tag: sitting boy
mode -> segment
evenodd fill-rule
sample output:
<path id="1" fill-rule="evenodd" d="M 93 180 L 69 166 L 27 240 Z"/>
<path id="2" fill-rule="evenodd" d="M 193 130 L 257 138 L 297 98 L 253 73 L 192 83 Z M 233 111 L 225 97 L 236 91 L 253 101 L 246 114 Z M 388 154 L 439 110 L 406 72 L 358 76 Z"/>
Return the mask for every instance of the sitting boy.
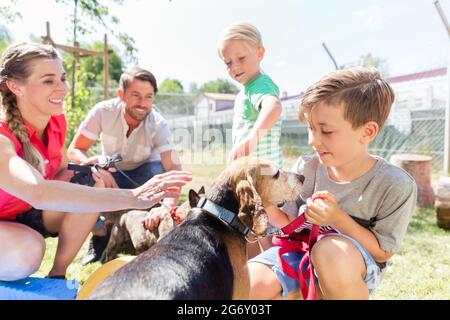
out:
<path id="1" fill-rule="evenodd" d="M 326 76 L 309 88 L 302 99 L 299 118 L 308 125 L 309 143 L 315 151 L 315 155 L 300 158 L 293 167 L 294 171 L 306 177 L 301 196 L 308 201 L 300 209 L 293 204 L 287 204 L 282 210 L 274 207 L 268 208 L 269 220 L 274 226 L 281 228 L 294 219 L 298 212 L 304 213 L 308 222 L 321 226 L 321 230 L 334 231 L 319 240 L 312 249 L 310 258 L 315 269 L 318 297 L 325 299 L 368 299 L 369 293 L 379 285 L 387 262 L 401 247 L 416 201 L 417 189 L 413 178 L 400 168 L 393 165 L 380 157 L 369 154 L 368 146 L 375 138 L 388 117 L 394 98 L 393 90 L 375 69 L 358 67 L 334 72 Z M 283 271 L 278 258 L 279 246 L 275 246 L 251 259 L 248 264 L 250 272 L 250 299 L 269 299 L 299 291 L 299 280 L 291 278 Z M 297 270 L 303 254 L 296 252 L 288 252 L 282 258 Z"/>

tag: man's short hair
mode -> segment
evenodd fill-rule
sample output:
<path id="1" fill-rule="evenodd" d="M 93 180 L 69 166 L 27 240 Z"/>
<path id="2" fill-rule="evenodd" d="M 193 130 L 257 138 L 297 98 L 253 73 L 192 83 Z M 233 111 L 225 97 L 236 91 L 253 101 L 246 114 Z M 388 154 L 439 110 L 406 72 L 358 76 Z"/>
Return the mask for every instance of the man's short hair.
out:
<path id="1" fill-rule="evenodd" d="M 128 69 L 124 72 L 122 74 L 119 81 L 119 87 L 124 93 L 126 89 L 132 80 L 137 79 L 150 82 L 154 90 L 155 95 L 156 94 L 158 90 L 156 80 L 153 74 L 147 70 L 138 67 L 134 67 Z"/>
<path id="2" fill-rule="evenodd" d="M 381 128 L 388 117 L 395 96 L 392 89 L 375 68 L 355 67 L 336 71 L 329 74 L 308 88 L 303 97 L 300 106 L 299 118 L 301 122 L 306 122 L 305 113 L 309 113 L 313 107 L 320 103 L 336 106 L 344 105 L 344 119 L 350 122 L 353 128 L 357 128 L 370 121 L 376 122 Z"/>

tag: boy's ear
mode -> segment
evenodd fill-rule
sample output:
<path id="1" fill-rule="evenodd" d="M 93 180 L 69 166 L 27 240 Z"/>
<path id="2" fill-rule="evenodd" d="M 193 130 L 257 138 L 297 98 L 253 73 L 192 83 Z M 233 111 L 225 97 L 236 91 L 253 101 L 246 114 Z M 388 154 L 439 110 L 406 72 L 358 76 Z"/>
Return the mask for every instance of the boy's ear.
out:
<path id="1" fill-rule="evenodd" d="M 265 53 L 265 48 L 263 47 L 259 47 L 258 50 L 258 56 L 261 61 L 264 57 Z"/>
<path id="2" fill-rule="evenodd" d="M 362 140 L 363 143 L 367 144 L 374 140 L 377 135 L 378 134 L 380 129 L 378 124 L 374 121 L 370 121 L 365 124 L 364 125 L 363 131 Z"/>

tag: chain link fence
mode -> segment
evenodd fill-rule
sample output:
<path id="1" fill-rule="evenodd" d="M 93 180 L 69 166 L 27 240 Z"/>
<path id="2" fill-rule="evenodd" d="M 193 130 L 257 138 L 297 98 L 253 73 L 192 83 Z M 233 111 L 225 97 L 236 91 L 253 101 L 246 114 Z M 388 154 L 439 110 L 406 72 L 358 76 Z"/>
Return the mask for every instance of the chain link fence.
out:
<path id="1" fill-rule="evenodd" d="M 432 98 L 430 104 L 418 105 L 416 100 L 413 105 L 399 101 L 394 104 L 390 117 L 376 138 L 369 147 L 370 152 L 389 160 L 393 154 L 404 153 L 413 153 L 427 155 L 432 157 L 432 169 L 434 174 L 443 174 L 444 148 L 445 111 L 445 101 Z M 155 104 L 157 108 L 166 119 L 174 132 L 175 141 L 183 153 L 188 149 L 195 150 L 209 148 L 209 150 L 216 149 L 231 149 L 231 136 L 232 116 L 224 117 L 220 111 L 207 116 L 195 113 L 195 103 L 196 97 L 192 95 L 178 94 L 172 95 L 168 94 L 158 95 Z M 285 157 L 297 157 L 303 154 L 310 154 L 314 151 L 308 146 L 308 134 L 306 126 L 298 122 L 297 115 L 300 98 L 289 105 L 283 104 L 284 110 L 282 117 L 282 135 L 280 143 Z"/>
<path id="2" fill-rule="evenodd" d="M 396 101 L 392 108 L 390 116 L 377 137 L 369 147 L 370 152 L 389 160 L 393 154 L 404 153 L 413 153 L 431 156 L 433 174 L 443 174 L 445 127 L 445 111 L 448 92 L 447 78 L 443 78 L 440 83 L 443 84 L 439 94 L 437 90 L 427 93 L 427 99 L 420 99 L 416 97 L 412 99 L 403 99 L 404 93 L 401 88 L 396 91 Z M 191 94 L 177 93 L 179 94 L 158 93 L 155 100 L 155 108 L 165 117 L 174 133 L 174 138 L 179 148 L 180 153 L 203 151 L 207 150 L 207 157 L 219 150 L 219 154 L 225 154 L 231 150 L 232 110 L 214 112 L 207 114 L 200 113 L 195 109 L 198 96 Z M 297 95 L 297 99 L 283 102 L 281 146 L 285 157 L 294 158 L 301 155 L 314 153 L 308 143 L 308 134 L 306 126 L 298 121 L 298 108 L 301 97 Z M 92 101 L 98 101 L 102 100 L 103 91 L 91 87 Z M 110 88 L 110 97 L 116 96 L 116 88 Z M 413 89 L 416 93 L 420 91 Z"/>

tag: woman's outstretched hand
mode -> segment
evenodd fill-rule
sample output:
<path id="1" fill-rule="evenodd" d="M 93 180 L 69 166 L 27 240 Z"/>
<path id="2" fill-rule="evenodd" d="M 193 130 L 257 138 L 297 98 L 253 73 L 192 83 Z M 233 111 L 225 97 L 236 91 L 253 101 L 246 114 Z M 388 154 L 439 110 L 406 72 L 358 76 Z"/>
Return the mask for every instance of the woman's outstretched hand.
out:
<path id="1" fill-rule="evenodd" d="M 133 193 L 137 199 L 137 209 L 146 209 L 153 206 L 165 198 L 175 198 L 180 195 L 181 187 L 185 185 L 188 182 L 192 180 L 192 173 L 185 171 L 170 171 L 165 173 L 157 175 L 153 177 L 140 187 L 133 189 Z"/>

